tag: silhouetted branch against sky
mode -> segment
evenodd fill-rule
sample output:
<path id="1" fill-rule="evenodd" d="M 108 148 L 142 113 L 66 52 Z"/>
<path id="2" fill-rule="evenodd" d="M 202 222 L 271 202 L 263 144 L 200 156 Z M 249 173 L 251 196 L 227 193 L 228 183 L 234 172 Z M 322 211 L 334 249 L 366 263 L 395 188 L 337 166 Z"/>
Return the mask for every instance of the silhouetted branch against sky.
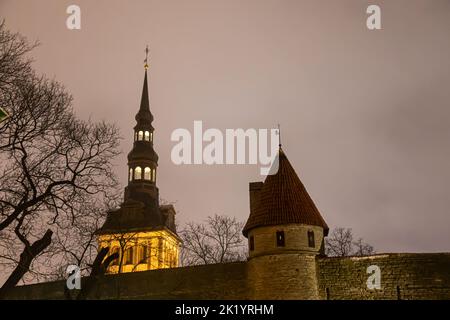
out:
<path id="1" fill-rule="evenodd" d="M 2 293 L 19 282 L 25 274 L 49 274 L 59 267 L 50 263 L 34 263 L 36 258 L 44 254 L 50 254 L 52 263 L 60 262 L 67 266 L 68 261 L 58 261 L 57 256 L 69 248 L 67 243 L 78 244 L 81 249 L 81 256 L 71 255 L 78 263 L 91 258 L 94 252 L 91 248 L 95 223 L 103 216 L 100 212 L 107 209 L 106 203 L 114 196 L 118 184 L 114 171 L 112 162 L 119 154 L 119 131 L 117 127 L 108 123 L 79 120 L 72 111 L 72 97 L 60 83 L 37 74 L 29 68 L 29 64 L 25 54 L 34 48 L 22 36 L 8 32 L 4 24 L 0 24 L 0 72 L 1 88 L 0 103 L 11 116 L 0 124 L 0 156 L 2 160 L 0 170 L 0 232 L 5 240 L 0 243 L 0 255 L 6 258 L 8 263 L 2 263 L 2 274 L 13 271 L 2 287 Z M 62 241 L 62 232 L 66 238 L 69 233 L 74 237 Z M 57 241 L 52 243 L 55 233 Z"/>
<path id="2" fill-rule="evenodd" d="M 235 217 L 215 214 L 216 215 L 208 217 L 205 222 L 188 222 L 179 230 L 179 234 L 183 242 L 181 246 L 181 263 L 183 266 L 203 264 L 208 264 L 241 261 L 245 260 L 247 256 L 247 246 L 246 240 L 242 234 L 243 223 L 238 221 Z"/>

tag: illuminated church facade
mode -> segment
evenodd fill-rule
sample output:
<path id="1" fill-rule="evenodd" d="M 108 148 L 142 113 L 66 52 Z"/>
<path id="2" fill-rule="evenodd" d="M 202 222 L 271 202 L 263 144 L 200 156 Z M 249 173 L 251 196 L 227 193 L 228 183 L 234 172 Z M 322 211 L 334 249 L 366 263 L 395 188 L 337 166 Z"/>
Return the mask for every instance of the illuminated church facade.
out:
<path id="1" fill-rule="evenodd" d="M 108 273 L 120 273 L 177 267 L 179 263 L 179 246 L 181 241 L 177 234 L 175 223 L 176 210 L 172 205 L 159 205 L 159 191 L 157 185 L 157 178 L 158 156 L 154 149 L 154 128 L 152 124 L 154 119 L 150 109 L 148 89 L 147 65 L 146 63 L 142 95 L 139 110 L 135 117 L 136 124 L 133 130 L 134 141 L 132 149 L 128 155 L 128 184 L 125 189 L 124 200 L 119 209 L 108 212 L 107 218 L 104 225 L 97 231 L 99 247 L 109 247 L 111 253 L 118 253 L 120 257 L 111 263 L 108 269 Z"/>

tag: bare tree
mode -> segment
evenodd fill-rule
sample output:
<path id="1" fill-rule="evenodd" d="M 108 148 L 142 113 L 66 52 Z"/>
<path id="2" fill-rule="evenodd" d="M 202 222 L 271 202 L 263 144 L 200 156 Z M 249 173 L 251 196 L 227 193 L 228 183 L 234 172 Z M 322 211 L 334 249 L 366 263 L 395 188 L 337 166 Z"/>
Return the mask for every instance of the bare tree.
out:
<path id="1" fill-rule="evenodd" d="M 353 233 L 350 228 L 346 228 L 338 227 L 333 230 L 330 235 L 326 238 L 325 245 L 325 250 L 327 256 L 339 257 L 352 256 L 352 255 L 361 256 L 369 255 L 375 253 L 374 248 L 370 245 L 366 243 L 360 238 L 356 241 L 353 240 Z"/>
<path id="2" fill-rule="evenodd" d="M 128 263 L 128 261 L 124 261 L 126 254 L 127 250 L 132 249 L 135 244 L 136 238 L 136 233 L 119 233 L 115 235 L 112 235 L 111 237 L 113 241 L 117 241 L 119 244 L 119 251 L 117 252 L 118 256 L 117 263 L 118 269 L 118 273 L 122 273 L 123 269 L 124 263 Z"/>
<path id="3" fill-rule="evenodd" d="M 237 221 L 235 218 L 217 214 L 206 219 L 205 223 L 198 223 L 190 222 L 186 224 L 183 230 L 179 232 L 181 238 L 183 242 L 181 249 L 181 254 L 180 259 L 182 266 L 204 264 L 221 263 L 246 260 L 246 242 L 242 234 L 243 223 Z"/>
<path id="4" fill-rule="evenodd" d="M 364 256 L 371 255 L 375 253 L 374 247 L 371 245 L 364 242 L 362 238 L 357 239 L 359 240 L 353 242 L 353 255 L 360 256 Z"/>
<path id="5" fill-rule="evenodd" d="M 117 181 L 113 171 L 112 161 L 118 155 L 119 135 L 117 127 L 103 122 L 97 123 L 76 119 L 72 109 L 72 99 L 63 86 L 56 82 L 37 75 L 28 69 L 29 63 L 24 56 L 33 46 L 28 46 L 23 38 L 5 31 L 3 22 L 0 26 L 0 77 L 1 86 L 0 103 L 11 116 L 0 125 L 0 236 L 2 240 L 0 248 L 0 266 L 6 271 L 12 271 L 0 290 L 0 295 L 16 285 L 27 273 L 31 274 L 39 268 L 33 265 L 37 258 L 51 249 L 53 234 L 61 241 L 61 230 L 69 228 L 78 228 L 81 234 L 90 234 L 92 244 L 92 232 L 81 229 L 90 222 L 82 222 L 87 204 L 95 204 L 99 209 L 107 197 L 117 189 Z M 26 76 L 14 77 L 12 70 L 21 70 Z M 40 266 L 46 268 L 51 262 L 44 260 Z"/>
<path id="6" fill-rule="evenodd" d="M 108 211 L 117 204 L 118 198 L 118 194 L 112 194 L 111 199 L 107 199 L 107 203 L 101 203 L 95 199 L 89 203 L 85 203 L 76 212 L 76 219 L 71 220 L 65 219 L 58 219 L 56 222 L 57 227 L 52 239 L 52 243 L 45 252 L 41 255 L 40 260 L 50 262 L 51 266 L 46 266 L 47 275 L 50 280 L 61 280 L 67 277 L 66 271 L 67 265 L 76 265 L 80 270 L 82 276 L 88 276 L 91 272 L 93 262 L 100 251 L 98 245 L 96 232 L 100 229 Z"/>
<path id="7" fill-rule="evenodd" d="M 16 81 L 24 79 L 31 71 L 31 60 L 24 57 L 39 44 L 37 42 L 30 44 L 25 37 L 17 33 L 12 33 L 6 29 L 4 20 L 0 20 L 0 93 L 8 88 L 8 87 L 13 86 Z"/>

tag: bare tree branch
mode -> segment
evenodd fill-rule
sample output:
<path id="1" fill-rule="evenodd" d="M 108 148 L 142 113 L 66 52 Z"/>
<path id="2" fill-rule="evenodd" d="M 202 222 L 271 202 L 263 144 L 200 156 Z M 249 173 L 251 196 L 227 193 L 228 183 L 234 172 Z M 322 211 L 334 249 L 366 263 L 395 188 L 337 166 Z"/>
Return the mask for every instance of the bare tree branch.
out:
<path id="1" fill-rule="evenodd" d="M 25 56 L 37 45 L 28 43 L 23 36 L 6 31 L 4 22 L 0 22 L 0 104 L 11 116 L 0 125 L 0 267 L 3 273 L 12 272 L 2 288 L 2 292 L 22 281 L 26 282 L 28 276 L 38 280 L 50 276 L 61 276 L 67 265 L 74 262 L 87 273 L 89 266 L 97 255 L 95 232 L 103 221 L 111 196 L 117 194 L 118 184 L 112 162 L 119 153 L 119 132 L 117 126 L 103 122 L 98 123 L 77 119 L 72 108 L 72 97 L 62 85 L 57 82 L 35 74 L 31 68 L 31 61 Z"/>
<path id="2" fill-rule="evenodd" d="M 236 218 L 232 218 L 216 214 L 212 217 L 208 217 L 205 224 L 191 222 L 186 224 L 183 230 L 179 233 L 183 243 L 181 249 L 181 262 L 183 266 L 190 265 L 218 263 L 241 261 L 246 258 L 246 253 L 245 246 L 246 242 L 241 233 L 243 223 L 237 221 Z"/>
<path id="3" fill-rule="evenodd" d="M 374 248 L 370 245 L 364 242 L 361 238 L 356 241 L 353 241 L 353 234 L 351 229 L 347 228 L 338 227 L 333 230 L 330 235 L 326 238 L 325 243 L 325 250 L 327 256 L 340 257 L 350 256 L 354 255 L 359 256 L 364 256 L 369 255 L 375 253 Z"/>

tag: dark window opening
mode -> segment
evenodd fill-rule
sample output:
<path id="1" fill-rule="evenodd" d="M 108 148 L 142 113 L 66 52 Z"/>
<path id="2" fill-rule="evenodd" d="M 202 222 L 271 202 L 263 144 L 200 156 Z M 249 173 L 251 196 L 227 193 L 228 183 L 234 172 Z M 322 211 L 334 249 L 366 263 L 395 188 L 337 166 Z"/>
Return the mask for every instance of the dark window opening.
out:
<path id="1" fill-rule="evenodd" d="M 254 249 L 254 236 L 250 236 L 249 243 L 250 251 L 253 251 Z"/>
<path id="2" fill-rule="evenodd" d="M 147 246 L 145 245 L 141 245 L 140 248 L 141 252 L 140 253 L 140 259 L 139 263 L 146 263 L 147 261 L 148 256 L 147 255 Z"/>
<path id="3" fill-rule="evenodd" d="M 126 254 L 126 259 L 125 264 L 133 264 L 133 254 L 134 252 L 133 247 L 131 247 L 127 249 Z"/>
<path id="4" fill-rule="evenodd" d="M 279 247 L 284 247 L 285 245 L 285 236 L 284 231 L 277 231 L 276 233 L 276 237 L 277 241 L 276 239 L 277 245 Z"/>
<path id="5" fill-rule="evenodd" d="M 315 247 L 315 243 L 314 232 L 310 230 L 309 232 L 308 230 L 308 246 L 313 248 Z"/>
<path id="6" fill-rule="evenodd" d="M 117 258 L 112 261 L 111 264 L 112 265 L 118 265 L 119 263 L 119 257 L 117 257 Z M 119 256 L 119 248 L 115 247 L 114 249 L 113 247 L 112 254 L 118 253 L 116 254 Z"/>
<path id="7" fill-rule="evenodd" d="M 329 288 L 326 288 L 326 300 L 330 300 L 330 292 Z"/>

